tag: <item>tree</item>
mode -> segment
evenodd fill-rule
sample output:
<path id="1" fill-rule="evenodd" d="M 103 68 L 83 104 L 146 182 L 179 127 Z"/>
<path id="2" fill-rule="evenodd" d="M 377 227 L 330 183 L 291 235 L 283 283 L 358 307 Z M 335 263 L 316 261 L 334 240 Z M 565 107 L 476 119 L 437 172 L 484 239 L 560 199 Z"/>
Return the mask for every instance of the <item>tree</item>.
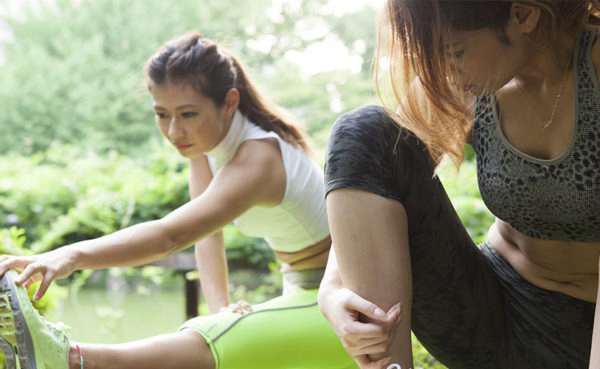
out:
<path id="1" fill-rule="evenodd" d="M 19 13 L 2 16 L 14 35 L 14 42 L 5 45 L 5 62 L 0 71 L 0 153 L 29 154 L 46 149 L 56 143 L 69 143 L 99 152 L 116 150 L 122 153 L 139 155 L 148 151 L 147 145 L 160 139 L 154 124 L 149 98 L 144 90 L 141 70 L 145 61 L 161 44 L 177 35 L 190 30 L 198 30 L 206 36 L 227 44 L 255 73 L 259 82 L 275 100 L 294 112 L 306 123 L 310 133 L 321 138 L 316 141 L 323 147 L 329 127 L 341 111 L 374 100 L 369 65 L 374 43 L 374 11 L 367 6 L 357 12 L 338 16 L 326 12 L 325 1 L 259 0 L 245 2 L 216 0 L 167 2 L 160 0 L 30 0 L 21 4 Z M 327 42 L 337 42 L 344 54 L 339 58 L 357 58 L 362 62 L 357 73 L 323 71 L 308 75 L 302 71 L 306 64 L 305 59 L 292 58 Z"/>

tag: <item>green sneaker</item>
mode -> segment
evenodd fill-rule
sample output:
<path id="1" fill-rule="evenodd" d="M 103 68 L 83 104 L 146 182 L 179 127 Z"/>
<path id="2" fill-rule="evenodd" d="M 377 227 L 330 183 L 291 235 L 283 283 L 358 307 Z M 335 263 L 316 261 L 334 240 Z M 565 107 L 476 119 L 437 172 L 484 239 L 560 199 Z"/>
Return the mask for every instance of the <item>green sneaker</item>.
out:
<path id="1" fill-rule="evenodd" d="M 15 352 L 18 357 L 21 369 L 68 369 L 69 338 L 67 334 L 68 327 L 60 324 L 53 324 L 45 320 L 32 305 L 26 290 L 14 284 L 14 279 L 18 274 L 12 270 L 5 273 L 0 279 L 0 337 L 13 348 L 13 358 Z M 4 346 L 0 345 L 4 350 Z"/>
<path id="2" fill-rule="evenodd" d="M 0 337 L 0 348 L 4 354 L 5 360 L 5 368 L 8 369 L 17 369 L 16 362 L 17 364 L 15 354 L 13 349 L 13 345 L 4 339 L 5 338 Z"/>

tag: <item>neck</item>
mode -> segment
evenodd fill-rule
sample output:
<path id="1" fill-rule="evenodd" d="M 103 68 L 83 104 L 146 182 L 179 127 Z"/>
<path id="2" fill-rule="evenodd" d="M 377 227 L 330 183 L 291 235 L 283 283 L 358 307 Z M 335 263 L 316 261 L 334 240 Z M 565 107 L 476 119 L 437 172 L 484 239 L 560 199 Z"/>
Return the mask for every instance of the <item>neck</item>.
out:
<path id="1" fill-rule="evenodd" d="M 528 60 L 516 75 L 515 78 L 519 84 L 529 89 L 543 89 L 561 84 L 566 74 L 571 70 L 573 55 L 575 44 L 580 32 L 570 32 L 566 34 L 559 35 L 553 43 L 542 49 L 531 41 L 526 47 L 531 51 L 525 54 L 525 60 Z"/>

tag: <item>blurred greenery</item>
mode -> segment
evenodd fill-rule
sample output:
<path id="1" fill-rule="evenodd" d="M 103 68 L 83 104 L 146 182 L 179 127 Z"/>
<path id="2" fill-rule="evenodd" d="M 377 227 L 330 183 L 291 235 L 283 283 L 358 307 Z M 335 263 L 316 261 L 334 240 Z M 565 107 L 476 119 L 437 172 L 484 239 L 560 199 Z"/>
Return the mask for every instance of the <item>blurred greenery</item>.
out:
<path id="1" fill-rule="evenodd" d="M 374 101 L 369 65 L 375 40 L 373 8 L 364 7 L 358 12 L 338 16 L 322 12 L 327 1 L 307 0 L 298 7 L 295 1 L 256 0 L 248 3 L 217 0 L 194 1 L 184 0 L 173 3 L 160 0 L 57 0 L 53 1 L 31 0 L 20 2 L 0 1 L 0 19 L 11 31 L 13 41 L 3 44 L 5 63 L 0 68 L 0 153 L 30 155 L 61 143 L 72 144 L 101 154 L 114 150 L 122 154 L 145 156 L 150 146 L 161 138 L 154 127 L 150 101 L 144 90 L 141 71 L 145 61 L 162 43 L 185 31 L 196 30 L 228 46 L 247 64 L 264 90 L 283 106 L 291 110 L 302 119 L 318 144 L 324 144 L 331 123 L 342 108 Z M 302 64 L 290 62 L 288 55 L 301 53 L 310 47 L 331 39 L 338 40 L 349 48 L 352 55 L 363 58 L 363 68 L 356 73 L 334 71 L 305 75 L 301 73 Z M 331 111 L 332 98 L 344 103 Z M 6 11 L 2 17 L 2 2 Z"/>
<path id="2" fill-rule="evenodd" d="M 183 32 L 195 30 L 226 45 L 248 66 L 258 84 L 268 95 L 303 120 L 315 144 L 318 160 L 322 160 L 331 125 L 339 114 L 364 104 L 377 103 L 370 68 L 375 42 L 375 10 L 369 5 L 339 13 L 330 7 L 334 0 L 258 0 L 247 2 L 215 0 L 166 2 L 161 0 L 0 0 L 0 168 L 0 252 L 14 254 L 38 253 L 80 240 L 101 236 L 132 224 L 159 218 L 187 201 L 187 164 L 162 139 L 154 125 L 150 99 L 144 88 L 141 70 L 146 59 L 164 42 Z M 229 225 L 225 230 L 228 260 L 232 267 L 272 272 L 267 282 L 255 288 L 235 287 L 231 298 L 258 301 L 279 291 L 278 265 L 264 240 L 247 237 Z M 447 168 L 441 171 L 441 177 L 467 229 L 477 242 L 483 241 L 492 218 L 479 198 L 471 154 L 459 173 Z M 79 272 L 70 279 L 68 288 L 77 290 L 86 283 L 102 284 L 105 278 L 150 281 L 158 285 L 170 279 L 161 268 L 113 270 L 92 282 L 89 272 Z M 415 362 L 422 368 L 442 368 L 415 340 Z M 59 285 L 38 307 L 44 313 L 64 297 Z M 107 321 L 114 322 L 120 312 L 109 310 L 103 312 Z M 334 48 L 339 54 L 333 59 L 324 52 Z M 358 68 L 348 66 L 351 61 L 358 61 Z"/>

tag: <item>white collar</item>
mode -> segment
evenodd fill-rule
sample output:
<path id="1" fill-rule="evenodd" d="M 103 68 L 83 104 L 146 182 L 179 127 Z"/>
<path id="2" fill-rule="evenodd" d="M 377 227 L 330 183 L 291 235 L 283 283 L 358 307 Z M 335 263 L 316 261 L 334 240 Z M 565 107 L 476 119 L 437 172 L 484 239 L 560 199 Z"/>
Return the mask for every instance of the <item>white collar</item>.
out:
<path id="1" fill-rule="evenodd" d="M 214 159 L 217 167 L 220 167 L 231 159 L 244 139 L 245 135 L 244 133 L 246 125 L 246 117 L 238 110 L 236 110 L 227 134 L 223 138 L 213 149 L 204 154 Z"/>

